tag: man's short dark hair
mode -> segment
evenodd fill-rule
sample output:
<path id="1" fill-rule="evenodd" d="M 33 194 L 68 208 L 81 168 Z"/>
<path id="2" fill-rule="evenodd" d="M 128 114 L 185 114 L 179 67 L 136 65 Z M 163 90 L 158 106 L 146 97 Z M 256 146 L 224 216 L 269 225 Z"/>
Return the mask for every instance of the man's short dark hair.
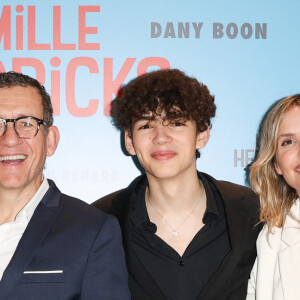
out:
<path id="1" fill-rule="evenodd" d="M 52 126 L 53 124 L 53 110 L 50 96 L 49 95 L 43 86 L 35 79 L 24 74 L 11 71 L 11 72 L 0 73 L 0 88 L 8 88 L 17 86 L 26 87 L 28 86 L 35 87 L 39 93 L 41 97 L 43 110 L 43 118 L 45 122 L 46 122 L 48 126 Z"/>
<path id="2" fill-rule="evenodd" d="M 207 87 L 203 84 L 199 82 L 194 78 L 186 76 L 183 72 L 177 69 L 171 70 L 163 70 L 150 72 L 139 77 L 130 82 L 128 85 L 124 87 L 121 96 L 116 99 L 113 104 L 112 113 L 115 125 L 120 129 L 125 130 L 131 130 L 135 122 L 139 120 L 144 116 L 150 113 L 153 119 L 161 112 L 165 113 L 164 119 L 172 121 L 181 119 L 188 120 L 195 120 L 198 132 L 204 132 L 211 125 L 211 118 L 215 116 L 216 105 L 214 103 L 214 96 L 211 95 Z"/>

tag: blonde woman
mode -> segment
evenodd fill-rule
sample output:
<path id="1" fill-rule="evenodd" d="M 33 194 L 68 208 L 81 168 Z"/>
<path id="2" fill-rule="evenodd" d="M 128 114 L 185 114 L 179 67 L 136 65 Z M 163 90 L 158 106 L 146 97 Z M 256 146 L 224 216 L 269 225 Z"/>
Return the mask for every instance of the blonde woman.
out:
<path id="1" fill-rule="evenodd" d="M 299 199 L 300 191 L 300 94 L 281 99 L 271 108 L 266 117 L 262 128 L 260 146 L 258 156 L 251 168 L 251 184 L 254 190 L 260 197 L 261 206 L 260 219 L 265 225 L 257 240 L 257 259 L 252 271 L 248 286 L 248 295 L 247 300 L 253 299 L 258 300 L 300 300 L 300 203 Z"/>

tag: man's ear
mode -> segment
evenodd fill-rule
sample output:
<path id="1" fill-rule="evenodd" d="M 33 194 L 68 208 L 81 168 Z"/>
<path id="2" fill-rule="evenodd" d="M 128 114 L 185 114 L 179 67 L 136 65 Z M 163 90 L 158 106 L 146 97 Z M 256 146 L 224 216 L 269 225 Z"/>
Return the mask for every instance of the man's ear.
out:
<path id="1" fill-rule="evenodd" d="M 132 132 L 129 130 L 125 130 L 125 137 L 124 135 L 125 141 L 125 146 L 127 150 L 130 155 L 136 155 L 136 154 L 133 143 Z"/>
<path id="2" fill-rule="evenodd" d="M 200 149 L 204 147 L 207 143 L 209 139 L 210 131 L 209 127 L 206 128 L 208 129 L 204 130 L 206 131 L 200 132 L 197 134 L 197 138 L 196 149 Z"/>
<path id="3" fill-rule="evenodd" d="M 54 153 L 56 149 L 59 142 L 60 137 L 58 129 L 56 126 L 52 126 L 48 128 L 48 131 L 46 139 L 47 139 L 47 156 L 52 156 Z"/>

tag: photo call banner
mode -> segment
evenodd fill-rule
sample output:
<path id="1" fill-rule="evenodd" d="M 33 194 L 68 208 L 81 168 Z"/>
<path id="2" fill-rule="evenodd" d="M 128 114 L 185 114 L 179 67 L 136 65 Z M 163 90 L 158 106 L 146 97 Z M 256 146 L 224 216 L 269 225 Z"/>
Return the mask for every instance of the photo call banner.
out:
<path id="1" fill-rule="evenodd" d="M 2 0 L 0 8 L 0 71 L 17 71 L 36 78 L 43 84 L 51 95 L 56 125 L 60 131 L 61 140 L 54 156 L 48 158 L 45 168 L 46 176 L 54 180 L 62 192 L 78 197 L 89 203 L 115 190 L 126 187 L 140 172 L 131 158 L 123 153 L 120 133 L 112 124 L 110 114 L 111 103 L 122 86 L 134 78 L 149 71 L 170 68 L 177 68 L 204 83 L 215 97 L 217 112 L 212 124 L 210 140 L 197 161 L 197 168 L 217 178 L 245 185 L 245 169 L 255 155 L 256 137 L 261 120 L 268 108 L 277 100 L 283 97 L 300 92 L 300 33 L 300 0 L 255 0 L 251 1 L 231 0 L 151 1 L 123 0 L 47 0 Z"/>

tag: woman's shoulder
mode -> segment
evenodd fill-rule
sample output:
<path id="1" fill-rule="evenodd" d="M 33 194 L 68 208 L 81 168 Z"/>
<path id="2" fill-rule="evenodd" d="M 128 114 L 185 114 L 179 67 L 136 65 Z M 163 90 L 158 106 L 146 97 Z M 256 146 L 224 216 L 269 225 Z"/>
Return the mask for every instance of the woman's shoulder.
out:
<path id="1" fill-rule="evenodd" d="M 263 228 L 259 234 L 259 235 L 257 239 L 257 249 L 258 253 L 265 250 L 265 249 L 269 249 L 272 251 L 277 251 L 278 248 L 279 250 L 279 246 L 281 238 L 282 228 L 281 228 L 274 226 L 269 232 L 269 228 L 268 224 L 264 224 Z"/>

